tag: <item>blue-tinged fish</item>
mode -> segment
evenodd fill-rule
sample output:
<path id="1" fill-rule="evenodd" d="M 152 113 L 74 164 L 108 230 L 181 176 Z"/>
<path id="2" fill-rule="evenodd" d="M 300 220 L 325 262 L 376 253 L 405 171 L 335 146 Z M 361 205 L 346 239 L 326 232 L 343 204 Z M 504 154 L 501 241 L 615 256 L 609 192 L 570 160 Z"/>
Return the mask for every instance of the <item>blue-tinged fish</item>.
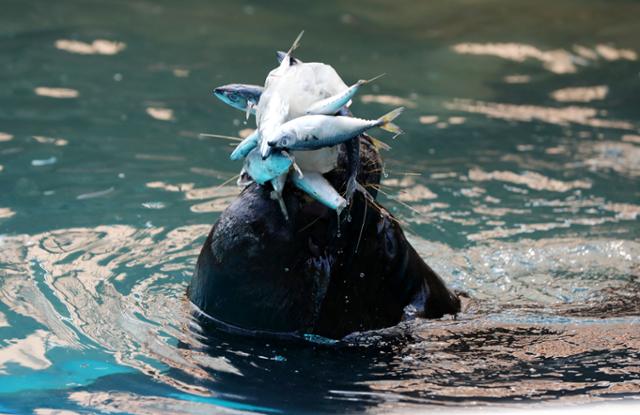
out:
<path id="1" fill-rule="evenodd" d="M 251 178 L 260 185 L 262 185 L 288 172 L 293 164 L 293 158 L 282 152 L 275 152 L 271 154 L 271 156 L 263 160 L 256 148 L 255 150 L 250 151 L 245 160 L 244 168 Z"/>
<path id="2" fill-rule="evenodd" d="M 239 160 L 245 158 L 258 144 L 260 137 L 258 130 L 256 129 L 253 133 L 248 136 L 239 143 L 231 154 L 230 157 L 231 160 Z"/>
<path id="3" fill-rule="evenodd" d="M 263 160 L 257 147 L 250 151 L 245 160 L 244 169 L 251 178 L 258 184 L 263 185 L 268 182 L 272 184 L 273 190 L 270 195 L 272 199 L 277 201 L 285 218 L 288 219 L 288 213 L 282 195 L 287 176 L 290 169 L 294 163 L 293 158 L 284 152 L 276 152 L 271 154 L 271 156 Z"/>
<path id="4" fill-rule="evenodd" d="M 247 113 L 247 117 L 250 114 L 255 114 L 256 107 L 264 89 L 262 86 L 246 84 L 228 84 L 214 89 L 213 94 L 223 102 L 235 108 Z"/>

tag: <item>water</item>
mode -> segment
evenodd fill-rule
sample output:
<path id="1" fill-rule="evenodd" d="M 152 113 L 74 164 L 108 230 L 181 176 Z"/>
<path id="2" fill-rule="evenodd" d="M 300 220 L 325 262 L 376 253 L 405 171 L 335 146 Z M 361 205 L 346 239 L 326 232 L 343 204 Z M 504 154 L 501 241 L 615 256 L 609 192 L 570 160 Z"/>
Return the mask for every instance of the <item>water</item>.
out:
<path id="1" fill-rule="evenodd" d="M 269 3 L 182 1 L 36 1 L 2 0 L 0 18 L 0 315 L 0 412 L 51 414 L 63 409 L 74 413 L 284 413 L 396 412 L 491 406 L 518 408 L 636 399 L 640 394 L 640 225 L 640 120 L 639 3 L 619 1 L 512 2 L 508 1 L 373 2 Z M 387 151 L 382 202 L 400 218 L 418 251 L 454 288 L 468 292 L 464 312 L 455 320 L 408 322 L 382 332 L 351 336 L 348 344 L 312 346 L 224 336 L 203 340 L 190 334 L 185 291 L 200 247 L 213 221 L 238 192 L 233 185 L 218 186 L 238 172 L 227 142 L 198 138 L 200 131 L 234 135 L 246 128 L 243 115 L 210 97 L 211 87 L 232 82 L 260 83 L 275 64 L 274 50 L 285 49 L 303 27 L 306 31 L 299 57 L 333 64 L 348 83 L 385 72 L 389 75 L 364 88 L 352 109 L 362 117 L 375 117 L 400 104 L 409 108 L 399 121 L 406 132 Z"/>

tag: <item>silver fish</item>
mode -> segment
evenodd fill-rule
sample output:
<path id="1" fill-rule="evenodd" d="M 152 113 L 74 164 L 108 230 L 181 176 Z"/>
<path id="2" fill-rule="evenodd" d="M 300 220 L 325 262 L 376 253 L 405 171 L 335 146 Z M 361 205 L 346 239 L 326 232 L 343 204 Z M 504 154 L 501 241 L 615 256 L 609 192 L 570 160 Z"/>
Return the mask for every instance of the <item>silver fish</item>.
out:
<path id="1" fill-rule="evenodd" d="M 268 143 L 274 149 L 283 149 L 296 151 L 303 150 L 313 150 L 336 145 L 353 138 L 374 127 L 378 127 L 396 134 L 401 134 L 402 130 L 396 125 L 392 121 L 400 115 L 405 108 L 399 107 L 375 120 L 368 120 L 343 116 L 309 115 L 294 119 L 281 125 L 278 131 Z"/>
<path id="2" fill-rule="evenodd" d="M 347 202 L 322 175 L 316 172 L 305 172 L 301 175 L 292 174 L 292 181 L 294 185 L 306 193 L 326 206 L 336 211 L 339 215 L 346 206 Z"/>
<path id="3" fill-rule="evenodd" d="M 316 102 L 307 109 L 305 113 L 308 115 L 335 115 L 341 108 L 350 106 L 351 101 L 353 97 L 357 92 L 361 86 L 371 82 L 385 75 L 384 73 L 368 80 L 360 80 L 348 88 L 343 92 Z"/>
<path id="4" fill-rule="evenodd" d="M 266 88 L 260 100 L 256 114 L 256 120 L 261 132 L 262 142 L 260 147 L 263 157 L 267 157 L 271 149 L 268 145 L 269 137 L 277 132 L 277 127 L 289 120 L 305 115 L 305 111 L 316 102 L 345 91 L 348 87 L 342 80 L 333 67 L 322 63 L 313 62 L 309 63 L 301 63 L 290 67 L 277 81 L 272 83 Z M 318 151 L 325 152 L 325 156 L 329 156 L 323 149 Z M 304 163 L 300 160 L 301 168 Z"/>

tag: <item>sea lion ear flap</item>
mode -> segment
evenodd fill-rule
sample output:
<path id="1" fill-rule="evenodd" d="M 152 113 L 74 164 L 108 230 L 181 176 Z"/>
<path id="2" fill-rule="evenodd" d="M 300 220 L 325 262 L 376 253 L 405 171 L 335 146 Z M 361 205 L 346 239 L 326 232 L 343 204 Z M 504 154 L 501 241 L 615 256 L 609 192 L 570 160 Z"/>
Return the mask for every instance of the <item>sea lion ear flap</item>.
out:
<path id="1" fill-rule="evenodd" d="M 407 272 L 415 272 L 422 277 L 424 283 L 422 293 L 425 296 L 423 305 L 422 316 L 426 318 L 439 318 L 447 314 L 455 315 L 461 311 L 461 302 L 457 294 L 448 288 L 442 278 L 425 263 L 413 248 L 408 246 L 410 259 Z"/>

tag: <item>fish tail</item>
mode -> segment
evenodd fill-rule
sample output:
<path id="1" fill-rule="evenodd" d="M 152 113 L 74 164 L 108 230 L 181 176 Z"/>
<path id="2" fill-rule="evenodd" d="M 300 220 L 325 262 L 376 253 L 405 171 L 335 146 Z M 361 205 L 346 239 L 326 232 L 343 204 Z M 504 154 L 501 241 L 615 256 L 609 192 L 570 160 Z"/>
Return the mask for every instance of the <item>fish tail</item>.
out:
<path id="1" fill-rule="evenodd" d="M 377 150 L 384 150 L 388 151 L 392 148 L 389 145 L 377 138 L 369 136 L 372 142 L 372 143 Z"/>
<path id="2" fill-rule="evenodd" d="M 395 124 L 392 121 L 400 115 L 404 111 L 404 107 L 399 107 L 395 109 L 384 115 L 378 119 L 378 126 L 382 129 L 394 133 L 396 136 L 404 132 Z"/>
<path id="3" fill-rule="evenodd" d="M 382 73 L 370 79 L 366 80 L 359 80 L 358 83 L 359 85 L 363 85 L 374 81 L 386 75 L 386 73 Z"/>
<path id="4" fill-rule="evenodd" d="M 292 55 L 290 54 L 299 47 L 300 41 L 304 33 L 304 30 L 302 30 L 294 41 L 291 47 L 288 51 L 286 55 L 288 56 Z"/>

